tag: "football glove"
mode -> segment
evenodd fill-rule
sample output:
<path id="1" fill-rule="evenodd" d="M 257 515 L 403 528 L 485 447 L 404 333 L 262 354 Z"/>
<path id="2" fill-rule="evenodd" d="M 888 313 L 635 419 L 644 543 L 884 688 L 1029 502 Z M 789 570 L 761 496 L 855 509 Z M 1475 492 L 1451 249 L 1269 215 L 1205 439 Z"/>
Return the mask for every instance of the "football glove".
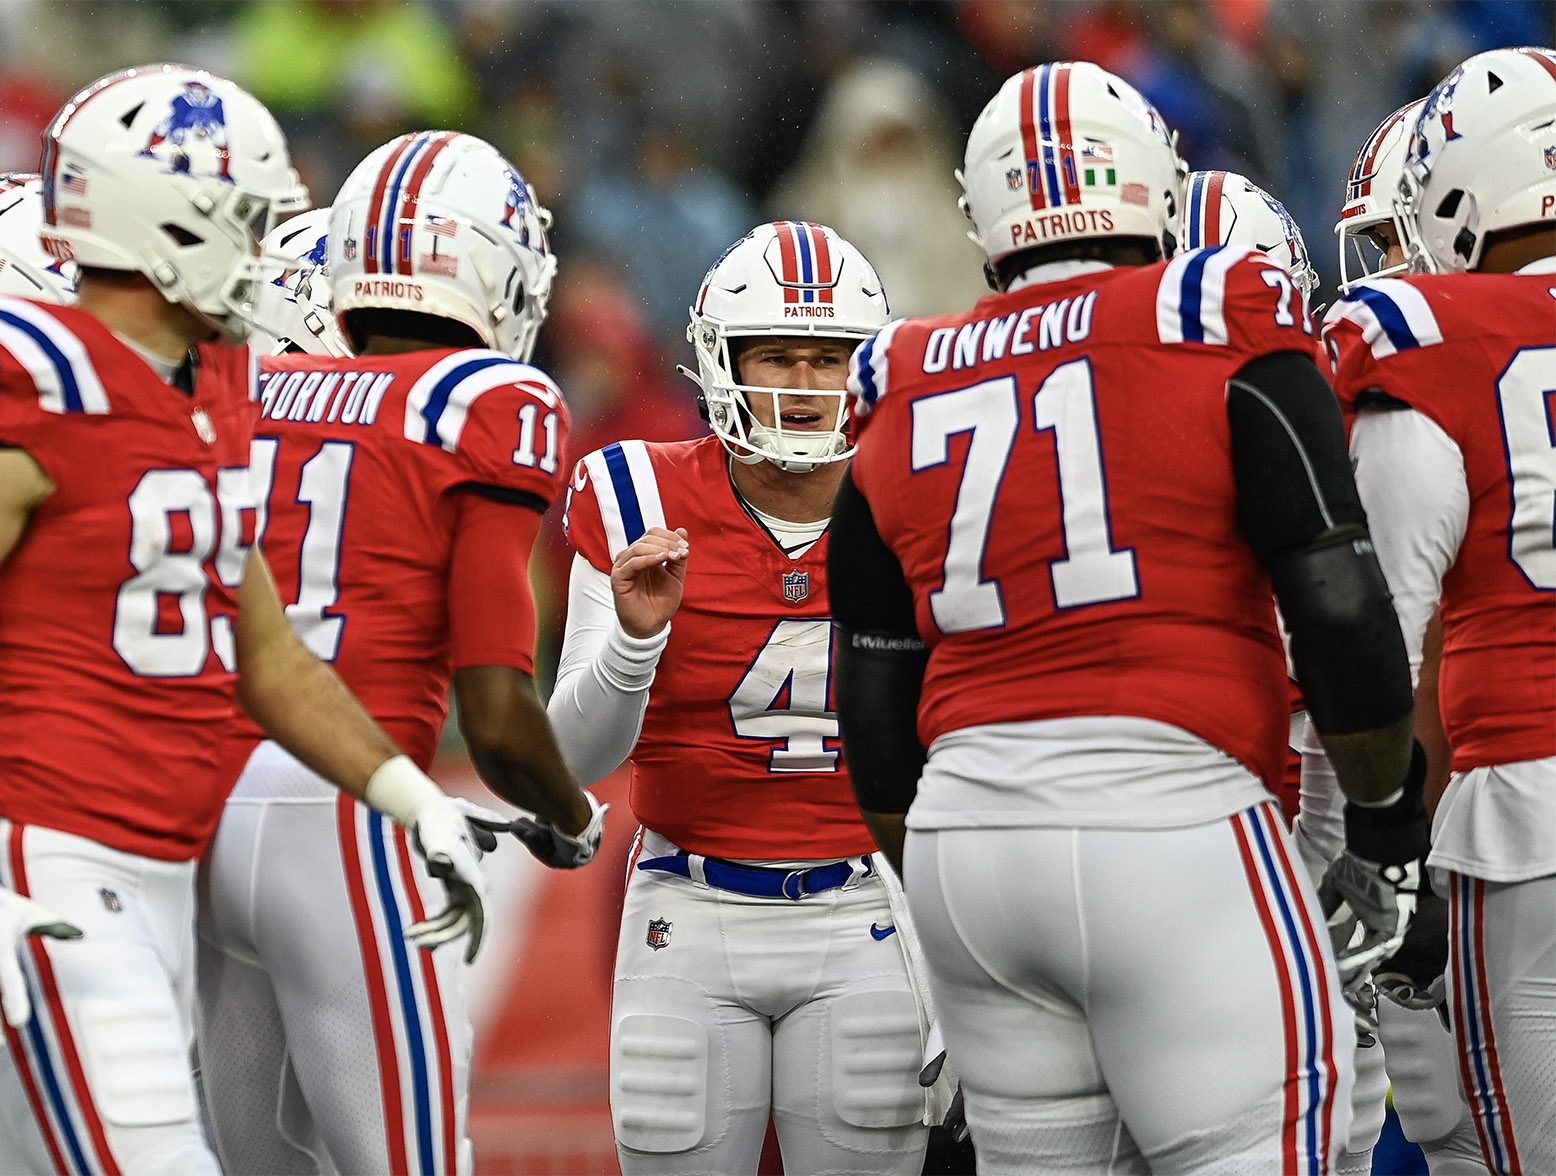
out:
<path id="1" fill-rule="evenodd" d="M 468 937 L 464 960 L 470 964 L 478 952 L 484 932 L 485 883 L 478 864 L 480 854 L 471 825 L 458 801 L 445 796 L 440 803 L 423 805 L 410 829 L 411 844 L 425 861 L 429 874 L 443 883 L 449 903 L 442 912 L 405 928 L 405 938 L 421 949 L 430 949 L 462 936 Z"/>
<path id="2" fill-rule="evenodd" d="M 5 947 L 0 950 L 0 1001 L 7 1024 L 18 1029 L 29 1022 L 32 1016 L 28 988 L 19 962 L 19 953 L 27 936 L 37 934 L 59 939 L 72 940 L 82 938 L 82 930 L 62 920 L 41 905 L 8 889 L 0 888 L 0 933 Z"/>
<path id="3" fill-rule="evenodd" d="M 1432 892 L 1429 880 L 1424 878 L 1415 913 L 1401 947 L 1374 977 L 1381 994 L 1405 1009 L 1420 1010 L 1441 1007 L 1445 1000 L 1445 974 L 1449 951 L 1447 902 Z"/>
<path id="4" fill-rule="evenodd" d="M 1329 867 L 1319 886 L 1319 896 L 1326 915 L 1342 985 L 1352 993 L 1378 964 L 1392 956 L 1403 943 L 1421 884 L 1423 860 L 1429 847 L 1429 824 L 1424 807 L 1425 755 L 1416 743 L 1400 799 L 1386 807 L 1370 808 L 1348 803 L 1345 811 L 1346 847 Z"/>
<path id="5" fill-rule="evenodd" d="M 968 1137 L 970 1129 L 966 1119 L 962 1084 L 958 1082 L 953 1096 L 940 1125 L 947 1130 L 954 1142 L 960 1143 Z M 926 1089 L 933 1086 L 938 1079 L 946 1061 L 947 1053 L 943 1049 L 923 1066 L 918 1078 L 918 1084 Z"/>
<path id="6" fill-rule="evenodd" d="M 510 831 L 512 823 L 508 817 L 461 797 L 456 797 L 452 800 L 466 821 L 478 858 L 497 849 L 500 835 Z"/>
<path id="7" fill-rule="evenodd" d="M 590 806 L 591 818 L 585 829 L 575 836 L 564 833 L 547 820 L 530 816 L 519 817 L 512 822 L 512 832 L 536 859 L 552 869 L 573 869 L 587 864 L 595 855 L 603 835 L 603 823 L 610 804 L 603 805 L 586 789 L 584 793 Z"/>

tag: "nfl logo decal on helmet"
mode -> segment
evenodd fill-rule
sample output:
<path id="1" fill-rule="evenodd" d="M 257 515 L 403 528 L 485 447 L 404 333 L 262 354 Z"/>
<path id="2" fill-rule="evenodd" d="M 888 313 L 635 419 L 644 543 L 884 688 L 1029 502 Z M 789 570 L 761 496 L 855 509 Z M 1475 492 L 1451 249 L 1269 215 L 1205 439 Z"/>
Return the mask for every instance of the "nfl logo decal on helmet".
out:
<path id="1" fill-rule="evenodd" d="M 646 939 L 646 945 L 657 951 L 667 947 L 670 941 L 672 926 L 671 922 L 661 919 L 651 919 L 648 923 Z"/>

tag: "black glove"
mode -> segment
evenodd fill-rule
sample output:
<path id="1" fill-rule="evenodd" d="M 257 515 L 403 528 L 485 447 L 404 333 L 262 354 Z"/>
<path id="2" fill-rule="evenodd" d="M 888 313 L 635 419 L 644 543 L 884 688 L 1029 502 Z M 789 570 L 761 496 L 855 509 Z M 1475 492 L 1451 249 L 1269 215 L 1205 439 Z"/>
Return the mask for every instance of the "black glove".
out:
<path id="1" fill-rule="evenodd" d="M 591 818 L 585 829 L 575 836 L 560 831 L 549 821 L 535 817 L 519 817 L 512 822 L 511 830 L 534 857 L 552 869 L 572 869 L 585 865 L 594 857 L 603 835 L 603 823 L 610 806 L 600 804 L 594 796 L 586 790 L 584 794 L 591 808 Z"/>
<path id="2" fill-rule="evenodd" d="M 941 1125 L 947 1130 L 954 1142 L 960 1143 L 967 1139 L 970 1129 L 965 1116 L 965 1107 L 962 1087 L 959 1081 Z M 947 1055 L 943 1049 L 923 1067 L 918 1078 L 919 1085 L 927 1089 L 935 1084 L 944 1066 Z"/>
<path id="3" fill-rule="evenodd" d="M 1440 1007 L 1445 1002 L 1445 974 L 1449 952 L 1447 902 L 1432 891 L 1429 880 L 1425 876 L 1417 900 L 1416 911 L 1400 947 L 1375 976 L 1375 982 L 1382 994 L 1402 1007 L 1416 1010 Z"/>

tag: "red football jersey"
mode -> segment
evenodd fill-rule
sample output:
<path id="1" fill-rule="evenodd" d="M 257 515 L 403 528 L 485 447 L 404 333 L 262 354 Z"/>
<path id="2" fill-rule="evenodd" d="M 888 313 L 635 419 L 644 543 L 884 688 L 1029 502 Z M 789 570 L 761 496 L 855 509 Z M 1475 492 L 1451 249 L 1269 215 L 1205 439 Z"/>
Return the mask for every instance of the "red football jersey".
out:
<path id="1" fill-rule="evenodd" d="M 1429 417 L 1460 448 L 1469 494 L 1469 513 L 1463 542 L 1442 583 L 1443 659 L 1439 684 L 1440 704 L 1456 770 L 1556 756 L 1556 543 L 1552 543 L 1556 496 L 1556 274 L 1416 276 L 1372 282 L 1355 289 L 1330 310 L 1325 331 L 1337 356 L 1336 387 L 1350 416 L 1360 395 L 1373 388 Z"/>
<path id="2" fill-rule="evenodd" d="M 561 491 L 569 416 L 561 394 L 545 373 L 499 352 L 482 349 L 438 349 L 388 356 L 347 358 L 295 355 L 263 359 L 253 463 L 255 490 L 265 502 L 261 541 L 291 623 L 316 655 L 329 662 L 385 730 L 424 768 L 431 761 L 446 714 L 451 671 L 449 584 L 461 487 L 481 486 L 520 496 L 542 510 Z M 511 611 L 493 610 L 483 664 L 508 664 L 533 672 L 533 631 L 520 633 Z M 244 719 L 228 754 L 239 769 L 260 733 Z"/>
<path id="3" fill-rule="evenodd" d="M 1288 275 L 1265 256 L 1239 246 L 1192 251 L 1164 264 L 1088 273 L 984 298 L 968 314 L 895 324 L 859 349 L 849 380 L 864 422 L 852 474 L 913 590 L 919 632 L 931 648 L 918 721 L 924 746 L 948 732 L 975 725 L 1089 715 L 1132 716 L 1174 725 L 1229 753 L 1274 788 L 1284 773 L 1288 730 L 1287 679 L 1268 577 L 1238 531 L 1226 398 L 1227 380 L 1255 356 L 1282 351 L 1313 352 L 1313 327 Z"/>
<path id="4" fill-rule="evenodd" d="M 669 443 L 619 442 L 584 457 L 575 468 L 564 521 L 572 545 L 592 566 L 608 574 L 616 554 L 651 526 L 685 527 L 693 548 L 683 594 L 654 680 L 640 738 L 631 755 L 630 805 L 640 822 L 692 853 L 746 859 L 817 859 L 869 853 L 874 845 L 857 811 L 842 755 L 831 681 L 833 641 L 826 586 L 826 535 L 793 560 L 743 508 L 733 488 L 722 443 L 712 435 L 694 441 Z"/>
<path id="5" fill-rule="evenodd" d="M 234 716 L 233 630 L 236 595 L 256 526 L 247 468 L 255 415 L 253 362 L 247 350 L 201 345 L 194 396 L 171 387 L 95 318 L 78 310 L 0 298 L 0 444 L 28 450 L 58 489 L 33 514 L 23 537 L 0 569 L 0 812 L 12 821 L 58 829 L 124 851 L 169 861 L 197 857 L 216 825 L 227 790 L 217 758 Z"/>

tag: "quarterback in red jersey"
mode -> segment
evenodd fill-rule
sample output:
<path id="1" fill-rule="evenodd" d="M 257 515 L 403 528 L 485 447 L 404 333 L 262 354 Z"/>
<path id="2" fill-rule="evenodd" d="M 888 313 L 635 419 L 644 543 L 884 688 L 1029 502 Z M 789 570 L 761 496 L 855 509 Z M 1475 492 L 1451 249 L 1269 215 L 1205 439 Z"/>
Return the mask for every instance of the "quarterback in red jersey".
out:
<path id="1" fill-rule="evenodd" d="M 81 274 L 77 307 L 0 299 L 0 711 L 7 737 L 0 744 L 0 882 L 77 926 L 78 941 L 31 940 L 22 963 L 33 1015 L 8 1026 L 3 1105 L 19 1154 L 0 1156 L 5 1171 L 218 1172 L 203 1136 L 189 1063 L 196 858 L 210 837 L 231 781 L 220 772 L 220 748 L 241 704 L 261 727 L 331 781 L 412 829 L 416 849 L 446 881 L 449 909 L 405 933 L 426 946 L 481 929 L 481 881 L 465 819 L 290 631 L 263 558 L 250 551 L 257 529 L 248 462 L 257 406 L 252 359 L 239 343 L 252 321 L 258 231 L 305 201 L 279 128 L 258 101 L 227 80 L 173 65 L 112 74 L 80 93 L 59 112 L 45 137 L 43 242 L 51 256 L 77 261 Z M 196 87 L 222 132 L 163 142 L 157 129 Z"/>
<path id="2" fill-rule="evenodd" d="M 1552 544 L 1556 478 L 1551 407 L 1556 371 L 1556 50 L 1499 49 L 1469 58 L 1432 91 L 1408 133 L 1394 212 L 1413 276 L 1359 285 L 1331 309 L 1325 329 L 1338 356 L 1337 389 L 1356 414 L 1350 441 L 1358 482 L 1411 652 L 1419 652 L 1431 613 L 1440 608 L 1444 641 L 1438 691 L 1454 772 L 1434 816 L 1430 864 L 1449 885 L 1447 996 L 1484 1161 L 1493 1172 L 1556 1171 L 1556 1070 L 1556 916 L 1556 551 Z"/>
<path id="3" fill-rule="evenodd" d="M 331 354 L 289 354 L 263 360 L 252 468 L 263 540 L 292 626 L 423 768 L 432 760 L 452 684 L 473 761 L 499 794 L 555 825 L 541 855 L 551 865 L 579 866 L 590 859 L 602 833 L 603 812 L 566 769 L 532 681 L 535 619 L 528 581 L 529 556 L 542 516 L 566 479 L 567 408 L 551 379 L 527 362 L 545 312 L 555 265 L 545 234 L 549 216 L 511 164 L 483 140 L 452 131 L 403 135 L 369 155 L 351 174 L 328 214 L 310 213 L 280 227 L 272 237 L 293 262 L 264 288 L 287 313 L 277 328 L 293 345 Z M 405 851 L 403 834 L 248 728 L 230 736 L 225 758 L 242 772 L 202 868 L 199 1050 L 214 1143 L 228 1171 L 290 1171 L 324 1154 L 338 1171 L 469 1173 L 473 1165 L 466 1129 L 472 1039 L 458 957 L 407 954 L 402 928 L 418 920 L 433 882 Z"/>
<path id="4" fill-rule="evenodd" d="M 925 1099 L 915 1080 L 925 1037 L 907 955 L 917 944 L 894 911 L 888 886 L 851 796 L 832 698 L 833 637 L 825 585 L 828 515 L 850 446 L 843 380 L 853 348 L 885 323 L 888 308 L 877 274 L 856 248 L 822 225 L 784 221 L 759 227 L 729 249 L 703 280 L 688 327 L 712 436 L 676 443 L 618 442 L 583 457 L 574 470 L 564 523 L 575 548 L 565 642 L 549 712 L 579 777 L 593 781 L 630 758 L 632 808 L 642 824 L 630 869 L 612 996 L 611 1102 L 620 1164 L 625 1173 L 754 1173 L 769 1119 L 775 1123 L 786 1169 L 807 1172 L 918 1172 L 925 1149 Z"/>
<path id="5" fill-rule="evenodd" d="M 1088 62 L 1053 62 L 1012 76 L 975 122 L 966 150 L 965 205 L 997 292 L 963 315 L 893 324 L 856 352 L 848 379 L 861 436 L 835 507 L 828 576 L 836 625 L 838 710 L 856 794 L 879 844 L 903 865 L 951 1060 L 960 1071 L 981 1172 L 1104 1170 L 1328 1172 L 1347 1132 L 1353 1033 L 1318 899 L 1266 789 L 1283 774 L 1288 729 L 1287 680 L 1273 606 L 1279 601 L 1309 705 L 1354 803 L 1347 852 L 1328 880 L 1366 921 L 1362 945 L 1343 954 L 1344 976 L 1397 943 L 1409 911 L 1412 864 L 1425 848 L 1407 664 L 1347 465 L 1339 407 L 1318 368 L 1302 293 L 1287 270 L 1247 247 L 1219 245 L 1173 256 L 1184 173 L 1161 117 L 1129 84 Z"/>

